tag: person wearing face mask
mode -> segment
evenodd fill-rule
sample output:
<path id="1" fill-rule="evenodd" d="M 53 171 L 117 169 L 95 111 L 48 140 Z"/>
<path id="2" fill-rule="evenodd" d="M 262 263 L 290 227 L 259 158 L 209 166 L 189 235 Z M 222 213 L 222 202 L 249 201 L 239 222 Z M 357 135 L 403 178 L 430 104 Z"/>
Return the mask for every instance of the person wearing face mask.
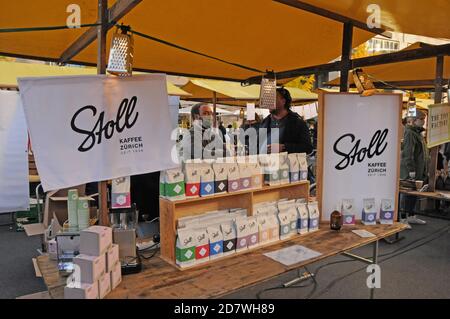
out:
<path id="1" fill-rule="evenodd" d="M 428 178 L 428 153 L 424 138 L 422 134 L 425 130 L 424 126 L 425 122 L 425 113 L 417 109 L 416 117 L 407 117 L 404 132 L 403 141 L 401 147 L 400 178 L 403 179 L 412 179 L 426 182 Z M 418 219 L 413 211 L 416 203 L 416 196 L 404 196 L 405 207 L 404 211 L 408 216 L 402 219 L 402 222 L 408 225 L 408 229 L 410 229 L 410 224 L 427 224 L 424 220 Z"/>
<path id="2" fill-rule="evenodd" d="M 264 152 L 265 145 L 267 145 L 267 153 L 287 152 L 290 153 L 305 153 L 309 154 L 314 150 L 311 142 L 309 130 L 307 125 L 300 115 L 294 112 L 290 108 L 292 99 L 288 90 L 282 87 L 277 89 L 276 102 L 276 108 L 270 111 L 270 115 L 263 120 L 259 126 L 259 128 L 267 129 L 267 143 L 261 142 L 262 147 L 261 151 Z M 271 132 L 274 128 L 279 130 L 279 142 L 271 141 Z"/>
<path id="3" fill-rule="evenodd" d="M 213 144 L 223 146 L 224 144 L 219 130 L 213 128 L 213 110 L 211 106 L 201 103 L 199 103 L 191 107 L 191 112 L 192 126 L 189 131 L 190 138 L 183 138 L 183 149 L 185 150 L 190 149 L 190 151 L 183 154 L 184 159 L 195 159 L 202 158 L 221 157 L 225 155 L 222 153 L 223 149 L 214 149 L 216 148 L 208 149 L 208 148 L 215 139 L 220 144 Z M 190 142 L 190 145 L 186 144 Z"/>

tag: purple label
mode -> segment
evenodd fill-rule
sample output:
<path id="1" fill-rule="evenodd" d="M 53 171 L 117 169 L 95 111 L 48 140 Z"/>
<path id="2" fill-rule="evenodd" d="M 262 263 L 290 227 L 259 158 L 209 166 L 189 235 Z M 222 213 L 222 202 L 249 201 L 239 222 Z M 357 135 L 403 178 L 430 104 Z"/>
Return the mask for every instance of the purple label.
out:
<path id="1" fill-rule="evenodd" d="M 236 249 L 239 249 L 247 247 L 249 242 L 249 236 L 243 236 L 245 237 L 241 237 L 237 238 L 236 247 Z"/>
<path id="2" fill-rule="evenodd" d="M 241 189 L 240 182 L 239 180 L 229 180 L 228 183 L 228 191 L 230 192 L 237 191 Z"/>
<path id="3" fill-rule="evenodd" d="M 241 185 L 239 186 L 243 189 L 247 189 L 250 188 L 252 183 L 251 182 L 251 178 L 242 178 L 241 177 L 240 182 Z"/>
<path id="4" fill-rule="evenodd" d="M 362 217 L 362 219 L 366 222 L 376 222 L 376 214 L 375 212 L 369 213 L 367 213 L 363 212 Z"/>
<path id="5" fill-rule="evenodd" d="M 249 247 L 255 245 L 259 243 L 259 235 L 258 233 L 254 233 L 254 234 L 249 235 L 249 239 L 248 244 Z"/>
<path id="6" fill-rule="evenodd" d="M 346 225 L 351 225 L 355 224 L 355 215 L 344 215 L 343 217 L 344 219 L 343 224 Z"/>
<path id="7" fill-rule="evenodd" d="M 394 214 L 394 212 L 390 211 L 381 211 L 380 218 L 380 219 L 387 220 L 393 220 Z"/>

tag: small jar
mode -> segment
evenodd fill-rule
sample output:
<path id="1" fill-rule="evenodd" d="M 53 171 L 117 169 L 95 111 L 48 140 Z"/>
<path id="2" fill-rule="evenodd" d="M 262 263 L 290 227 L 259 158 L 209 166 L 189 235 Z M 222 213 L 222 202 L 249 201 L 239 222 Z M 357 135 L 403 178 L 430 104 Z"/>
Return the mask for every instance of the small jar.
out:
<path id="1" fill-rule="evenodd" d="M 330 228 L 333 230 L 340 230 L 342 226 L 343 222 L 343 216 L 336 207 L 336 209 L 331 213 L 330 218 Z"/>

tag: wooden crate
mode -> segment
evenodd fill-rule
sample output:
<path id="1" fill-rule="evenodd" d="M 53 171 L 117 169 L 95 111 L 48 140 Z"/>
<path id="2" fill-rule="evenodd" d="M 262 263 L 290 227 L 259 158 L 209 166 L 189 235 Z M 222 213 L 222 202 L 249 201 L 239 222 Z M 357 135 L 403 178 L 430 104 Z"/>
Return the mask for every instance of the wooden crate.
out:
<path id="1" fill-rule="evenodd" d="M 283 198 L 294 199 L 302 198 L 309 199 L 309 181 L 302 181 L 293 183 L 271 186 L 264 186 L 263 188 L 247 190 L 231 193 L 220 194 L 208 197 L 201 197 L 176 201 L 160 198 L 160 222 L 161 244 L 161 258 L 180 269 L 176 264 L 175 249 L 177 223 L 178 219 L 186 216 L 199 215 L 211 211 L 234 208 L 246 208 L 249 216 L 254 215 L 253 208 L 254 204 L 262 202 L 279 200 Z M 216 260 L 213 260 L 193 267 L 200 267 Z M 231 258 L 237 254 L 222 258 Z"/>

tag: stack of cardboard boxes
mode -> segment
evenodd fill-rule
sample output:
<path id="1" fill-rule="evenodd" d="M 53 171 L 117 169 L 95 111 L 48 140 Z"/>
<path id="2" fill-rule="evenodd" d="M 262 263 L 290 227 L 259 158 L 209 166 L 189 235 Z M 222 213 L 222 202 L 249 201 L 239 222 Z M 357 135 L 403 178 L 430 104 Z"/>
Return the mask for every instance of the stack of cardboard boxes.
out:
<path id="1" fill-rule="evenodd" d="M 112 229 L 108 227 L 98 226 L 92 226 L 80 232 L 80 254 L 73 259 L 75 269 L 69 280 L 67 285 L 64 290 L 64 295 L 65 299 L 103 299 L 111 290 L 116 288 L 121 283 L 121 266 L 119 260 L 119 246 L 116 244 L 112 244 Z"/>

